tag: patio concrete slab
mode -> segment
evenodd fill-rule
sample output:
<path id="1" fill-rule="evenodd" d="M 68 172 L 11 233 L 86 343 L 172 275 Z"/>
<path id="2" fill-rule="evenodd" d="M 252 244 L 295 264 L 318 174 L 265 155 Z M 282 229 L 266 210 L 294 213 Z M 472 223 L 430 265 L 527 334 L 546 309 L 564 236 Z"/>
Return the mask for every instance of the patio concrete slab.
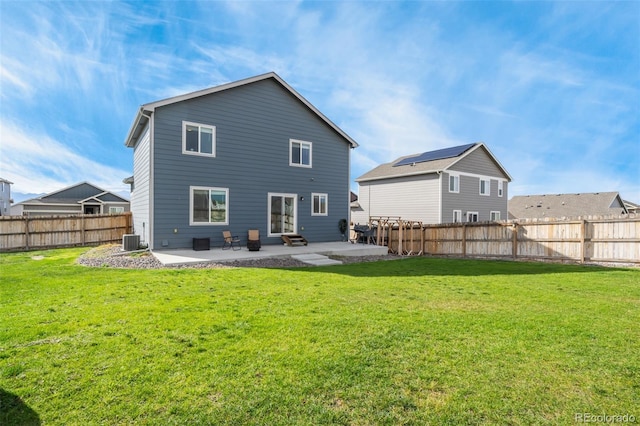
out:
<path id="1" fill-rule="evenodd" d="M 328 256 L 322 255 L 315 253 L 310 253 L 312 254 L 307 254 L 291 255 L 292 258 L 308 264 L 316 266 L 329 265 L 333 265 L 342 264 L 342 261 L 329 258 Z"/>
<path id="2" fill-rule="evenodd" d="M 238 250 L 223 250 L 219 247 L 213 247 L 209 250 L 197 251 L 190 249 L 172 249 L 151 251 L 152 253 L 162 264 L 167 266 L 209 262 L 220 263 L 243 260 L 259 259 L 273 257 L 289 257 L 293 255 L 300 255 L 313 253 L 328 256 L 363 256 L 384 255 L 388 254 L 387 246 L 382 246 L 362 244 L 355 244 L 347 242 L 327 242 L 325 243 L 310 243 L 306 246 L 298 246 L 292 247 L 284 245 L 263 245 L 259 251 L 249 251 L 245 246 Z"/>

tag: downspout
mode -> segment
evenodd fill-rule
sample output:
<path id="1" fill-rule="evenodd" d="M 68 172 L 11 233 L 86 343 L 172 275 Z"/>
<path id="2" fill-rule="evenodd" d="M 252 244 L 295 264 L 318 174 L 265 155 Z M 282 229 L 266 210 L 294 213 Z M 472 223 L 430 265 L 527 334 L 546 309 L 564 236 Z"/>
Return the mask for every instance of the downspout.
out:
<path id="1" fill-rule="evenodd" d="M 347 190 L 348 188 L 347 195 L 348 204 L 347 215 L 347 241 L 349 241 L 350 232 L 351 226 L 351 186 L 350 188 L 351 180 L 351 152 L 354 148 L 351 144 L 348 150 L 348 175 Z"/>
<path id="2" fill-rule="evenodd" d="M 371 219 L 370 219 L 372 215 L 371 212 L 371 184 L 370 184 L 368 185 L 367 186 L 368 195 L 367 202 L 368 202 L 367 207 L 368 216 L 367 220 L 368 222 L 366 223 L 370 225 Z"/>
<path id="3" fill-rule="evenodd" d="M 140 114 L 149 120 L 149 207 L 149 226 L 149 230 L 147 243 L 150 250 L 154 249 L 154 232 L 153 234 L 154 226 L 154 148 L 154 121 L 151 111 L 147 116 L 143 107 L 141 107 Z"/>
<path id="4" fill-rule="evenodd" d="M 438 223 L 443 223 L 442 220 L 442 171 L 437 171 L 438 177 L 439 190 L 438 199 Z"/>

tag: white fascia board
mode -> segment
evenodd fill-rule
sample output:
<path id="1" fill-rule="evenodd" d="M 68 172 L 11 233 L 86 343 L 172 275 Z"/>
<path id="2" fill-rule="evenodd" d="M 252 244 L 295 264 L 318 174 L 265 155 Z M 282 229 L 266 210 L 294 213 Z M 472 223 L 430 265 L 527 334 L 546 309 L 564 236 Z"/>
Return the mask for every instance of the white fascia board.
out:
<path id="1" fill-rule="evenodd" d="M 137 128 L 142 127 L 146 125 L 144 112 L 153 113 L 156 108 L 215 93 L 272 78 L 280 84 L 339 134 L 348 141 L 352 148 L 356 148 L 359 145 L 348 135 L 287 83 L 279 76 L 274 72 L 267 73 L 241 80 L 173 97 L 145 104 L 141 106 L 128 134 L 125 145 L 131 148 L 137 139 L 135 133 Z"/>
<path id="2" fill-rule="evenodd" d="M 139 108 L 133 121 L 124 143 L 125 146 L 131 148 L 135 146 L 143 130 L 146 126 L 149 121 L 149 116 L 145 115 L 145 111 L 150 113 L 150 111 L 146 111 L 143 106 Z"/>
<path id="3" fill-rule="evenodd" d="M 364 182 L 382 180 L 390 179 L 407 177 L 423 175 L 428 174 L 434 174 L 440 172 L 444 170 L 430 170 L 426 171 L 422 171 L 410 173 L 406 173 L 394 175 L 390 175 L 382 176 L 367 178 L 360 178 L 354 180 L 357 182 Z"/>
<path id="4" fill-rule="evenodd" d="M 512 182 L 512 177 L 484 143 L 479 141 L 476 145 L 464 153 L 460 157 L 450 164 L 444 169 L 445 171 L 470 154 L 481 147 L 484 147 L 491 159 L 495 162 L 506 177 L 508 182 Z"/>

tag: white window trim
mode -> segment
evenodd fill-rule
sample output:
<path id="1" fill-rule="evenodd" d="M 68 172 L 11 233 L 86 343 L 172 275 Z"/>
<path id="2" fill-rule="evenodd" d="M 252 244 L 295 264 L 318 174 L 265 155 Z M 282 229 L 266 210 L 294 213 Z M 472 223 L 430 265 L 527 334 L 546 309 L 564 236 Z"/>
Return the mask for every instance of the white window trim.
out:
<path id="1" fill-rule="evenodd" d="M 109 209 L 109 214 L 119 214 L 124 213 L 124 207 L 120 206 L 110 206 Z"/>
<path id="2" fill-rule="evenodd" d="M 476 215 L 476 216 L 478 219 L 476 222 L 480 221 L 479 220 L 479 214 L 477 211 L 470 211 L 466 212 L 466 222 L 469 223 L 474 223 L 469 220 L 469 216 L 472 215 Z"/>
<path id="3" fill-rule="evenodd" d="M 451 193 L 459 193 L 460 191 L 460 176 L 459 174 L 455 174 L 449 173 L 448 184 L 448 192 Z M 454 178 L 457 183 L 457 187 L 453 191 L 451 188 L 451 179 Z"/>
<path id="4" fill-rule="evenodd" d="M 501 219 L 501 212 L 499 211 L 491 211 L 490 214 L 490 220 L 493 221 L 500 221 Z M 495 218 L 493 217 L 496 216 Z"/>
<path id="5" fill-rule="evenodd" d="M 268 235 L 270 237 L 279 237 L 277 236 L 296 234 L 298 229 L 298 195 L 289 193 L 268 193 L 267 195 L 268 213 L 267 219 Z M 293 229 L 294 229 L 292 233 L 271 233 L 271 199 L 273 196 L 288 197 L 293 198 L 294 202 L 293 211 L 294 209 L 294 220 Z"/>
<path id="6" fill-rule="evenodd" d="M 209 157 L 216 157 L 216 127 L 211 125 L 193 122 L 183 121 L 182 124 L 182 153 L 187 155 L 191 155 Z M 200 141 L 198 142 L 199 146 L 199 151 L 190 151 L 186 149 L 186 126 L 195 126 L 199 128 L 198 133 L 200 139 L 200 128 L 208 128 L 212 130 L 212 154 L 200 152 Z"/>
<path id="7" fill-rule="evenodd" d="M 504 181 L 502 180 L 498 180 L 498 197 L 503 197 L 504 193 Z"/>
<path id="8" fill-rule="evenodd" d="M 313 153 L 312 142 L 305 141 L 293 139 L 290 139 L 289 144 L 289 165 L 295 167 L 312 168 L 312 155 Z M 300 144 L 301 148 L 300 162 L 302 159 L 302 146 L 305 145 L 309 147 L 309 164 L 295 163 L 294 164 L 293 159 L 292 150 L 294 142 Z"/>
<path id="9" fill-rule="evenodd" d="M 462 214 L 462 210 L 453 210 L 453 215 L 452 219 L 453 223 L 461 223 L 463 218 Z M 457 215 L 459 220 L 457 222 L 456 217 L 456 213 Z"/>
<path id="10" fill-rule="evenodd" d="M 190 186 L 189 191 L 189 224 L 192 226 L 225 226 L 229 224 L 229 208 L 230 204 L 229 197 L 229 188 L 193 186 Z M 193 211 L 194 191 L 196 190 L 221 191 L 225 192 L 226 205 L 225 218 L 225 222 L 194 222 L 193 217 Z"/>
<path id="11" fill-rule="evenodd" d="M 480 178 L 479 181 L 479 195 L 486 196 L 490 196 L 490 185 L 491 180 L 487 178 Z M 486 182 L 486 183 L 485 187 L 486 191 L 484 194 L 482 191 L 482 182 Z"/>
<path id="12" fill-rule="evenodd" d="M 312 193 L 311 200 L 311 215 L 314 216 L 328 216 L 328 194 L 324 193 Z M 326 211 L 324 213 L 320 212 L 314 212 L 315 201 L 315 197 L 324 197 L 325 199 L 325 209 Z"/>

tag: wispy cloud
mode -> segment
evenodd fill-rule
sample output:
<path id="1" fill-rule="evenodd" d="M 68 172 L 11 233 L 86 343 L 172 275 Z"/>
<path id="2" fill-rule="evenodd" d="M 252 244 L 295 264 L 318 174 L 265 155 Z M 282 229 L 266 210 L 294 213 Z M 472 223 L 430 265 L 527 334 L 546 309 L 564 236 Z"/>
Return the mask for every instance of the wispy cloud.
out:
<path id="1" fill-rule="evenodd" d="M 7 122 L 3 120 L 0 124 L 0 135 L 2 135 L 2 144 L 0 144 L 0 158 L 2 158 L 2 177 L 14 182 L 13 191 L 27 193 L 35 192 L 40 193 L 46 193 L 83 181 L 89 181 L 105 189 L 117 192 L 127 191 L 128 187 L 121 182 L 130 172 L 119 168 L 106 166 L 96 159 L 84 156 L 73 150 L 67 145 L 51 138 L 46 134 L 42 134 L 29 129 L 26 125 L 13 122 Z"/>
<path id="2" fill-rule="evenodd" d="M 514 177 L 510 193 L 557 192 L 580 186 L 572 175 L 594 186 L 599 182 L 640 192 L 640 177 L 634 167 L 640 160 L 638 134 L 640 130 L 640 53 L 638 41 L 640 5 L 636 2 L 585 3 L 541 2 L 478 4 L 471 2 L 160 2 L 62 2 L 1 2 L 0 75 L 2 86 L 2 176 L 26 187 L 89 180 L 101 163 L 119 181 L 131 164 L 131 152 L 121 146 L 137 107 L 141 104 L 270 71 L 275 71 L 361 145 L 352 155 L 352 177 L 399 156 L 462 143 L 484 141 Z M 60 160 L 37 153 L 38 146 L 48 152 L 64 152 Z M 20 166 L 9 165 L 7 157 L 33 156 L 18 162 Z M 5 176 L 7 169 L 20 179 Z M 27 146 L 15 147 L 17 139 Z"/>

